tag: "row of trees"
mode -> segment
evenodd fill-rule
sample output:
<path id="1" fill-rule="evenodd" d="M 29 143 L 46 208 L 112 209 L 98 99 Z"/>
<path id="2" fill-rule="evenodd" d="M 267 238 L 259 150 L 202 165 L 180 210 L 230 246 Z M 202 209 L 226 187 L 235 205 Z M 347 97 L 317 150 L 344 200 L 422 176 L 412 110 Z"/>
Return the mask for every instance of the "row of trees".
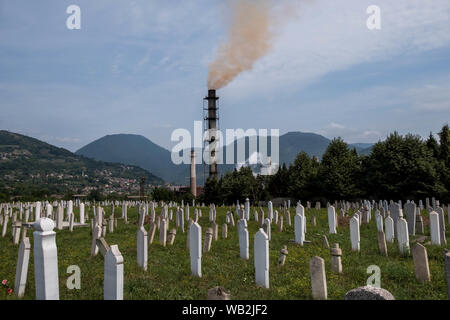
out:
<path id="1" fill-rule="evenodd" d="M 389 135 L 386 140 L 376 143 L 369 155 L 358 155 L 355 149 L 351 149 L 341 138 L 334 139 L 329 145 L 320 162 L 315 158 L 311 158 L 304 152 L 300 152 L 293 163 L 288 168 L 284 163 L 274 176 L 254 176 L 250 168 L 243 167 L 238 171 L 229 172 L 219 179 L 209 179 L 205 185 L 205 190 L 200 200 L 206 203 L 220 203 L 233 204 L 238 198 L 241 203 L 248 197 L 252 201 L 263 201 L 277 197 L 286 197 L 305 200 L 318 200 L 322 199 L 335 200 L 343 199 L 354 200 L 363 198 L 370 199 L 423 199 L 427 197 L 435 197 L 443 202 L 450 202 L 450 128 L 446 124 L 439 133 L 439 143 L 432 134 L 424 141 L 420 136 L 409 134 L 403 136 L 395 132 Z"/>

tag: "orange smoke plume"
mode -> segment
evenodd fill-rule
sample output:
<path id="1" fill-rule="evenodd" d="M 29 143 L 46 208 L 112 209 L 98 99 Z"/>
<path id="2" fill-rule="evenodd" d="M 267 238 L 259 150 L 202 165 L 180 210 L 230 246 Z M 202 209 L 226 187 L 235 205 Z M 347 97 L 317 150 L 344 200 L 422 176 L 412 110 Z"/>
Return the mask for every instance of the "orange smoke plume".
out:
<path id="1" fill-rule="evenodd" d="M 271 22 L 272 18 L 270 14 L 270 4 L 266 1 L 239 0 L 232 2 L 232 18 L 226 42 L 221 44 L 219 48 L 216 60 L 209 65 L 209 72 L 207 85 L 209 89 L 219 89 L 224 87 L 243 71 L 247 71 L 252 69 L 255 62 L 268 53 L 272 46 Z"/>

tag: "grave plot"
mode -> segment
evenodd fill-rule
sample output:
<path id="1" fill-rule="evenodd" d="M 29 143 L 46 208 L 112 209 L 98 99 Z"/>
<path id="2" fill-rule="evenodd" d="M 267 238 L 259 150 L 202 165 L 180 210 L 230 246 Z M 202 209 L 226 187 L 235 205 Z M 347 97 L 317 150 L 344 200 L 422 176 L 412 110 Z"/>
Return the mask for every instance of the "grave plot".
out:
<path id="1" fill-rule="evenodd" d="M 87 204 L 53 203 L 49 205 L 23 204 L 3 204 L 0 216 L 2 235 L 0 239 L 0 279 L 5 279 L 14 293 L 0 292 L 1 299 L 167 299 L 206 299 L 210 289 L 218 287 L 225 288 L 228 298 L 260 300 L 277 299 L 344 299 L 348 291 L 371 284 L 377 285 L 375 274 L 379 271 L 380 286 L 391 293 L 396 299 L 447 299 L 449 290 L 446 278 L 450 276 L 450 253 L 443 253 L 449 235 L 446 226 L 445 211 L 436 211 L 405 204 L 405 211 L 399 206 L 380 202 L 375 210 L 368 202 L 344 205 L 343 211 L 339 203 L 322 207 L 319 202 L 311 208 L 310 204 L 289 209 L 270 206 L 259 208 L 246 204 L 239 208 L 221 206 L 181 208 L 159 204 L 132 203 L 112 205 L 108 203 Z M 79 289 L 72 286 L 75 268 L 79 267 Z M 46 281 L 52 284 L 44 291 L 35 287 Z M 360 294 L 376 294 L 359 289 L 351 297 Z M 422 220 L 423 233 L 416 225 Z"/>

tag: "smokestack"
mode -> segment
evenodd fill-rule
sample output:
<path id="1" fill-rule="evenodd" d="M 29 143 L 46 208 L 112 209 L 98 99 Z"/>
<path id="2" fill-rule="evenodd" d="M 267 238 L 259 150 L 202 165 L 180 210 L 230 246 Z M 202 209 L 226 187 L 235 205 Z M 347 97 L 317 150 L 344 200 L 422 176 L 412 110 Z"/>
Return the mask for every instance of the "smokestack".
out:
<path id="1" fill-rule="evenodd" d="M 193 148 L 191 151 L 191 164 L 190 183 L 190 188 L 191 192 L 194 197 L 197 197 L 196 177 L 196 170 L 195 155 L 195 151 Z"/>
<path id="2" fill-rule="evenodd" d="M 208 96 L 203 99 L 208 101 L 207 117 L 206 117 L 209 134 L 209 138 L 208 142 L 210 155 L 209 177 L 217 177 L 217 163 L 215 151 L 215 147 L 214 147 L 216 139 L 216 134 L 218 118 L 217 111 L 217 100 L 219 99 L 216 95 L 216 89 L 208 89 Z"/>

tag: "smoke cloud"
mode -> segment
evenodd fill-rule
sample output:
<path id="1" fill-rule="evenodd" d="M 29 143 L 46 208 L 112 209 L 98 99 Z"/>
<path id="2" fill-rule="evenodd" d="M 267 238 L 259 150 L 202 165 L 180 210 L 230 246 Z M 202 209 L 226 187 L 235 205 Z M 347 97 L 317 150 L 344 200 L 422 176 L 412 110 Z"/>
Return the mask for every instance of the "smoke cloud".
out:
<path id="1" fill-rule="evenodd" d="M 243 71 L 247 71 L 252 69 L 255 62 L 269 52 L 273 44 L 273 35 L 271 26 L 276 21 L 271 15 L 271 7 L 268 1 L 239 0 L 231 2 L 232 15 L 227 40 L 220 45 L 216 60 L 209 65 L 208 86 L 209 89 L 219 89 L 224 87 Z"/>

